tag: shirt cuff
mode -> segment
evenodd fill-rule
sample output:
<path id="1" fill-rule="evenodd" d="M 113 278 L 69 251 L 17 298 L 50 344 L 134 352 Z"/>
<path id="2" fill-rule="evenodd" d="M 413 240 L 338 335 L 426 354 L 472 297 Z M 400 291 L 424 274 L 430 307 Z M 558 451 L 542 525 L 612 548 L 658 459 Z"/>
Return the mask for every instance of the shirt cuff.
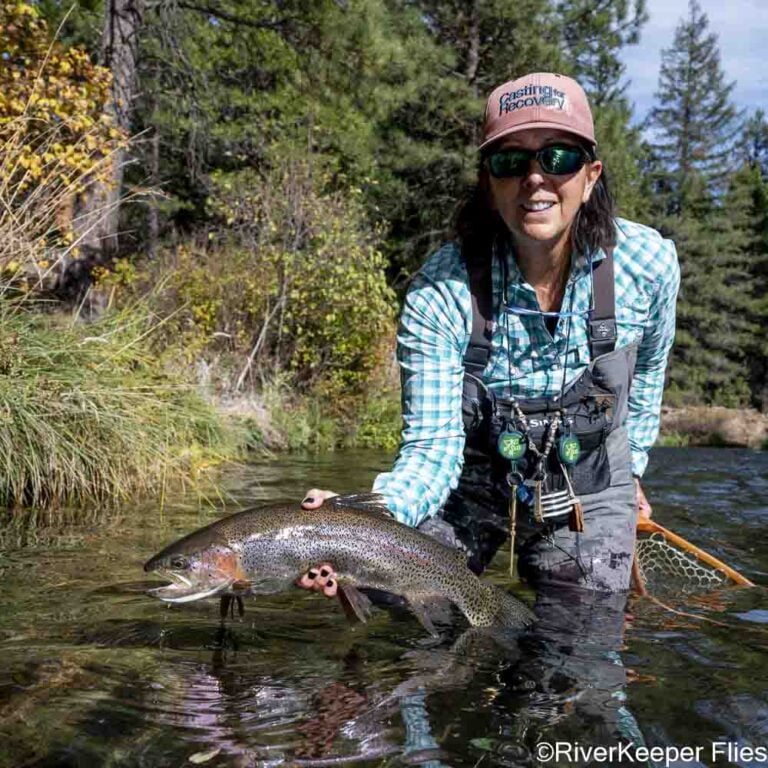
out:
<path id="1" fill-rule="evenodd" d="M 641 478 L 646 470 L 648 462 L 648 453 L 644 450 L 631 450 L 631 461 L 632 475 L 637 478 Z"/>

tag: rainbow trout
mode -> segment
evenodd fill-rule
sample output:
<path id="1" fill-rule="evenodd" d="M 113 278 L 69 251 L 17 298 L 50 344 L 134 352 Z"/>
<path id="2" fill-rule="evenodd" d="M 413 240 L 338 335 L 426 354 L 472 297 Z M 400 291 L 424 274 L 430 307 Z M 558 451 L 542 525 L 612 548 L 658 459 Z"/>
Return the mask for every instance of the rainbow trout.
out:
<path id="1" fill-rule="evenodd" d="M 534 615 L 524 604 L 494 585 L 481 581 L 467 566 L 465 557 L 417 530 L 395 521 L 375 494 L 329 498 L 320 510 L 308 511 L 294 504 L 244 511 L 219 520 L 175 542 L 150 559 L 143 570 L 157 573 L 172 582 L 150 592 L 165 602 L 184 603 L 216 595 L 227 596 L 273 594 L 290 589 L 301 575 L 321 562 L 332 563 L 337 574 L 339 589 L 358 618 L 364 622 L 370 613 L 370 601 L 357 588 L 373 588 L 402 596 L 428 631 L 436 634 L 428 611 L 433 600 L 448 599 L 462 611 L 471 625 L 519 628 L 531 623 Z"/>

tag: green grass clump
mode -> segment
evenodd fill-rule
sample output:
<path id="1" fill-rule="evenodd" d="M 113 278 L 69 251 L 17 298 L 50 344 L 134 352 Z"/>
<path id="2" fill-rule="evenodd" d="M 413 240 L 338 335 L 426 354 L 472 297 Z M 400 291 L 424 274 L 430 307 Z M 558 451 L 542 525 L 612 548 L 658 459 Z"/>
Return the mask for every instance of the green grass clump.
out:
<path id="1" fill-rule="evenodd" d="M 690 445 L 691 441 L 690 435 L 677 432 L 661 433 L 657 440 L 656 445 L 663 447 L 687 447 Z"/>
<path id="2" fill-rule="evenodd" d="M 217 413 L 187 385 L 165 374 L 146 346 L 156 324 L 147 311 L 138 305 L 108 314 L 93 324 L 76 323 L 71 317 L 31 311 L 27 305 L 0 300 L 0 505 L 41 507 L 116 502 L 139 492 L 157 493 L 171 482 L 193 478 L 201 467 L 232 454 L 233 449 Z"/>

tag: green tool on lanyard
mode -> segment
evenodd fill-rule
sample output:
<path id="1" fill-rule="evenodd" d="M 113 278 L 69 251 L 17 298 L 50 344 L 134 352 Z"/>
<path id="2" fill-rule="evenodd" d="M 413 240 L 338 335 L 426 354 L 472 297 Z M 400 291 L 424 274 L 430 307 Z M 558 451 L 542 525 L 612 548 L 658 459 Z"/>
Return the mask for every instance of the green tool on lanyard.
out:
<path id="1" fill-rule="evenodd" d="M 581 446 L 578 437 L 572 434 L 567 434 L 562 436 L 558 442 L 558 454 L 564 465 L 571 466 L 576 464 L 581 454 Z"/>
<path id="2" fill-rule="evenodd" d="M 527 441 L 523 433 L 508 427 L 499 435 L 497 443 L 497 448 L 500 455 L 511 462 L 515 462 L 522 458 L 526 451 L 527 445 Z"/>

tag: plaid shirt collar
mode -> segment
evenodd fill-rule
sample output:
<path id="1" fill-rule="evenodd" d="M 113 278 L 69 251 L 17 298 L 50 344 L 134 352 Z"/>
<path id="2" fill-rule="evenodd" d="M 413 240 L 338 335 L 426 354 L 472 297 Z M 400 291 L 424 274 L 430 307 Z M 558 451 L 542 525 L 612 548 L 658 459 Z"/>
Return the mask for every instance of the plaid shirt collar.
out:
<path id="1" fill-rule="evenodd" d="M 579 254 L 573 261 L 568 282 L 570 284 L 576 282 L 585 275 L 589 275 L 591 268 L 605 258 L 606 254 L 602 249 L 597 249 L 589 259 L 583 254 Z M 524 279 L 516 260 L 513 248 L 509 245 L 505 250 L 504 256 L 506 260 L 508 272 L 509 285 L 523 287 Z"/>

